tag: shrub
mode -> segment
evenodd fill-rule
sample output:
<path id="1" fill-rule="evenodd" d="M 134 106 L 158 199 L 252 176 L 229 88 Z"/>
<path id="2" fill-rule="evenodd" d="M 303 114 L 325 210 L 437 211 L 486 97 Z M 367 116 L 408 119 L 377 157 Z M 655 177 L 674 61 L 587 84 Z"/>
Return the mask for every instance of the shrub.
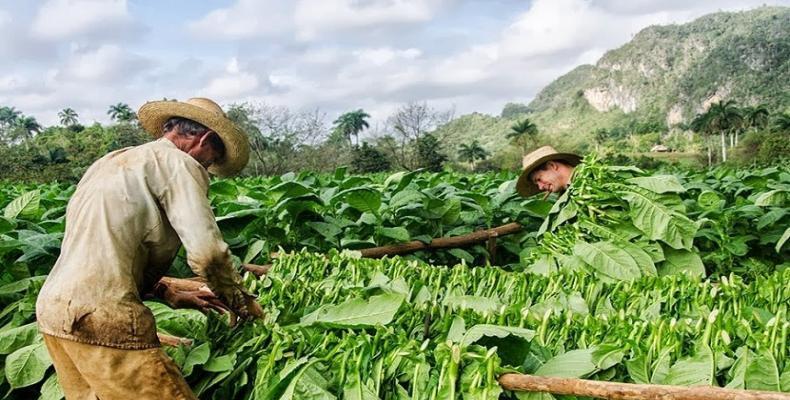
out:
<path id="1" fill-rule="evenodd" d="M 363 143 L 362 146 L 354 147 L 352 154 L 352 159 L 351 164 L 354 171 L 358 173 L 368 173 L 381 172 L 389 170 L 391 166 L 389 161 L 384 154 L 374 147 L 368 145 L 368 143 Z"/>

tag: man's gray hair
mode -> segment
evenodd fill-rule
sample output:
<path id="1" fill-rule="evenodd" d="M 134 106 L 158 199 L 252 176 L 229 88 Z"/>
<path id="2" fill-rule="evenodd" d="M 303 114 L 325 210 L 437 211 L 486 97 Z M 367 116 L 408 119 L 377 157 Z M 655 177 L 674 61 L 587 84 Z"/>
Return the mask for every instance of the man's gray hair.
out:
<path id="1" fill-rule="evenodd" d="M 195 136 L 211 130 L 211 129 L 199 123 L 189 119 L 180 117 L 172 117 L 167 120 L 163 126 L 163 133 L 167 133 L 175 129 L 176 134 L 184 136 Z M 219 160 L 223 160 L 226 154 L 226 148 L 221 138 L 217 133 L 212 131 L 208 137 L 208 144 L 215 149 L 219 155 Z"/>
<path id="2" fill-rule="evenodd" d="M 179 117 L 172 117 L 167 120 L 163 126 L 163 132 L 166 133 L 178 128 L 176 133 L 191 136 L 200 134 L 209 130 L 211 130 L 203 125 L 190 119 Z"/>

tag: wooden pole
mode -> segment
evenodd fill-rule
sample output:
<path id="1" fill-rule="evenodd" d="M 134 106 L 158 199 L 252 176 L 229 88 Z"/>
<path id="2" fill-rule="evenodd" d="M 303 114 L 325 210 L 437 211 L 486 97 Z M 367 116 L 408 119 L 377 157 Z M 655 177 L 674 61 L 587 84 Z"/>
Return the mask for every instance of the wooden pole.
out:
<path id="1" fill-rule="evenodd" d="M 477 243 L 488 242 L 488 247 L 492 257 L 495 257 L 496 247 L 496 238 L 521 231 L 523 227 L 518 223 L 510 223 L 508 224 L 485 230 L 481 230 L 468 234 L 451 237 L 433 238 L 429 244 L 419 241 L 415 241 L 399 244 L 368 248 L 359 250 L 362 257 L 369 258 L 380 258 L 386 256 L 404 254 L 422 250 L 465 247 Z M 259 277 L 265 275 L 271 267 L 271 264 L 259 265 L 244 264 L 243 268 L 248 271 Z M 271 256 L 275 258 L 280 255 L 274 252 Z"/>
<path id="2" fill-rule="evenodd" d="M 518 223 L 511 223 L 490 229 L 477 231 L 469 234 L 450 237 L 445 237 L 432 239 L 430 243 L 427 244 L 420 241 L 412 241 L 407 243 L 370 248 L 360 250 L 361 256 L 368 258 L 380 258 L 385 256 L 403 254 L 427 249 L 455 248 L 468 246 L 476 243 L 487 242 L 488 249 L 490 257 L 489 261 L 493 263 L 496 256 L 496 239 L 500 236 L 512 234 L 522 230 L 522 226 Z M 243 264 L 242 267 L 256 276 L 261 277 L 267 274 L 271 267 L 271 264 L 261 265 Z M 192 285 L 192 283 L 187 281 L 186 286 Z M 276 258 L 278 254 L 274 253 L 271 255 Z M 174 278 L 162 278 L 174 280 Z"/>
<path id="3" fill-rule="evenodd" d="M 429 244 L 419 241 L 413 241 L 405 243 L 364 249 L 359 250 L 364 258 L 380 258 L 389 255 L 395 255 L 413 252 L 421 250 L 465 247 L 474 244 L 488 241 L 491 237 L 497 237 L 512 234 L 521 230 L 522 226 L 518 223 L 511 223 L 494 228 L 485 230 L 481 230 L 468 234 L 451 237 L 433 238 Z"/>
<path id="4" fill-rule="evenodd" d="M 500 376 L 499 382 L 503 389 L 514 391 L 544 392 L 565 395 L 584 396 L 604 399 L 619 400 L 783 400 L 790 400 L 790 393 L 730 389 L 706 386 L 687 387 L 664 385 L 653 385 L 610 382 L 568 378 L 546 377 L 511 373 Z"/>

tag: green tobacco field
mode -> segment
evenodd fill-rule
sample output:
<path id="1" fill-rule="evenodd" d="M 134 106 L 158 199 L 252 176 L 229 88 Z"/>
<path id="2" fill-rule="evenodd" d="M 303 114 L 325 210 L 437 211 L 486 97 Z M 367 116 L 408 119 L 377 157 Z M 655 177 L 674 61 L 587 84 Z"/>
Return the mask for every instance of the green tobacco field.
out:
<path id="1" fill-rule="evenodd" d="M 354 176 L 339 168 L 334 174 L 289 174 L 272 178 L 246 178 L 213 181 L 209 195 L 224 236 L 241 263 L 274 264 L 265 278 L 245 273 L 245 283 L 266 310 L 265 320 L 230 328 L 224 316 L 174 309 L 149 300 L 161 333 L 193 339 L 193 344 L 166 348 L 201 399 L 550 399 L 550 395 L 503 392 L 496 376 L 509 371 L 549 376 L 580 377 L 610 381 L 790 391 L 790 318 L 790 262 L 788 257 L 790 177 L 789 167 L 653 171 L 610 166 L 590 157 L 575 173 L 571 188 L 560 197 L 522 199 L 516 195 L 514 173 L 465 174 L 405 172 Z M 58 255 L 67 201 L 75 186 L 68 184 L 25 184 L 0 182 L 0 394 L 12 399 L 62 399 L 50 361 L 35 324 L 34 304 L 37 292 Z M 430 251 L 379 260 L 359 258 L 358 249 L 463 234 L 512 222 L 523 224 L 522 232 L 498 238 L 495 256 L 486 246 Z M 173 264 L 171 275 L 186 277 L 192 275 L 182 253 Z"/>

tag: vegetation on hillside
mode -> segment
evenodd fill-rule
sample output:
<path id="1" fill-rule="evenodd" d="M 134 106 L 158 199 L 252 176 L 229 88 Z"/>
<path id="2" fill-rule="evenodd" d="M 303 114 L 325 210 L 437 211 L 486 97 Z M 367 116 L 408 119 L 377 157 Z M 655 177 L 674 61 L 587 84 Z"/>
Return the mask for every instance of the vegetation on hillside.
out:
<path id="1" fill-rule="evenodd" d="M 464 138 L 474 137 L 489 151 L 499 166 L 516 165 L 518 157 L 503 139 L 513 121 L 527 117 L 540 128 L 539 141 L 563 149 L 583 152 L 597 150 L 605 152 L 614 149 L 619 153 L 647 153 L 654 145 L 663 144 L 673 151 L 707 154 L 709 137 L 696 135 L 688 128 L 696 115 L 706 113 L 712 104 L 734 101 L 739 108 L 764 107 L 772 117 L 778 118 L 790 111 L 790 7 L 763 7 L 754 10 L 734 13 L 715 13 L 681 25 L 647 27 L 622 47 L 608 52 L 594 65 L 582 65 L 560 77 L 544 88 L 528 106 L 512 103 L 506 105 L 499 117 L 476 114 L 461 116 L 444 129 L 449 145 L 458 147 L 464 142 Z M 747 135 L 768 137 L 788 131 L 758 126 Z M 720 144 L 712 156 L 713 163 L 723 159 Z"/>
<path id="2" fill-rule="evenodd" d="M 544 88 L 529 106 L 530 111 L 538 114 L 549 113 L 553 116 L 565 116 L 545 121 L 546 128 L 563 132 L 594 124 L 606 114 L 624 124 L 629 120 L 647 121 L 672 126 L 683 122 L 688 123 L 698 113 L 703 112 L 710 103 L 728 99 L 737 99 L 743 105 L 765 104 L 770 110 L 781 111 L 788 106 L 788 84 L 790 77 L 790 7 L 763 7 L 743 12 L 710 14 L 684 25 L 653 26 L 643 30 L 624 46 L 608 52 L 593 66 L 581 66 Z M 563 115 L 568 108 L 575 112 L 570 115 Z M 572 114 L 577 120 L 568 119 Z M 598 107 L 585 107 L 592 104 Z"/>

